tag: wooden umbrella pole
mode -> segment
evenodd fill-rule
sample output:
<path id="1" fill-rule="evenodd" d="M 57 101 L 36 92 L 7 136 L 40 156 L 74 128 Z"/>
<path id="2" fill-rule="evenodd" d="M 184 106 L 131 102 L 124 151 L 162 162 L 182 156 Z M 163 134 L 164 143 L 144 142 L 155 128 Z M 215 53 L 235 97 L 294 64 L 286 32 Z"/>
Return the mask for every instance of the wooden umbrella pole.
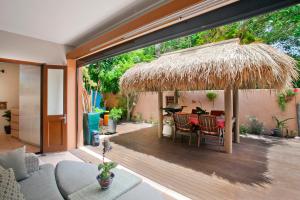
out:
<path id="1" fill-rule="evenodd" d="M 225 133 L 224 140 L 225 152 L 228 153 L 232 153 L 232 116 L 233 112 L 232 107 L 232 92 L 231 87 L 227 87 L 224 91 L 225 110 Z"/>
<path id="2" fill-rule="evenodd" d="M 163 100 L 162 93 L 160 90 L 158 93 L 158 137 L 160 138 L 162 137 L 163 123 L 163 113 L 162 109 L 163 105 Z"/>
<path id="3" fill-rule="evenodd" d="M 238 89 L 234 89 L 233 94 L 233 115 L 235 119 L 234 134 L 234 142 L 236 143 L 240 143 L 240 135 L 239 118 L 239 89 L 237 88 Z"/>

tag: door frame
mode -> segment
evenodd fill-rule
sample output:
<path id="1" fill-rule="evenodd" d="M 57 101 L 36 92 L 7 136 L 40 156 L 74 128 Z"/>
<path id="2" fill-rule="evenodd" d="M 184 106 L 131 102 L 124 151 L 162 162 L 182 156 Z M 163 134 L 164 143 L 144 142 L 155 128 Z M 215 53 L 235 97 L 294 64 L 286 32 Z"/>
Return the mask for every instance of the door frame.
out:
<path id="1" fill-rule="evenodd" d="M 42 79 L 43 77 L 42 84 L 42 92 L 43 90 L 42 97 L 42 103 L 43 101 L 42 108 L 43 106 L 42 122 L 43 126 L 42 127 L 42 140 L 43 148 L 42 152 L 44 153 L 44 138 L 46 133 L 46 129 L 45 131 L 48 115 L 48 107 L 47 109 L 48 103 L 48 94 L 47 89 L 48 73 L 47 69 L 62 69 L 63 67 L 64 73 L 64 90 L 63 99 L 64 97 L 63 110 L 64 114 L 67 116 L 68 111 L 67 108 L 68 103 L 67 102 L 67 94 L 68 92 L 67 81 L 68 76 L 67 75 L 67 66 L 65 65 L 52 65 L 44 64 L 42 68 Z M 58 151 L 66 151 L 67 149 L 68 136 L 67 132 L 68 128 L 68 122 L 66 122 L 65 127 L 65 134 L 64 141 L 65 145 L 62 149 L 58 149 Z"/>
<path id="2" fill-rule="evenodd" d="M 26 65 L 30 65 L 38 67 L 40 67 L 40 85 L 41 83 L 40 90 L 40 95 L 41 93 L 40 100 L 40 151 L 38 152 L 34 152 L 37 154 L 42 154 L 43 152 L 43 112 L 44 114 L 43 107 L 43 72 L 43 68 L 44 64 L 42 63 L 35 62 L 22 60 L 13 59 L 5 58 L 0 57 L 0 62 L 7 63 L 15 64 L 22 65 L 20 64 Z"/>

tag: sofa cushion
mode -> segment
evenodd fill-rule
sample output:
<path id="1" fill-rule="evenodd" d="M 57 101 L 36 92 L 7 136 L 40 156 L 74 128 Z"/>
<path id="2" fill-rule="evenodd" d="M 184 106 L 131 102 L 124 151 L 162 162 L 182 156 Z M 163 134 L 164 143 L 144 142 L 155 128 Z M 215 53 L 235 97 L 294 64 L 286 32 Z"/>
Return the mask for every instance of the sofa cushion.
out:
<path id="1" fill-rule="evenodd" d="M 15 150 L 7 152 L 8 153 L 2 154 L 0 156 L 0 165 L 2 165 L 5 169 L 12 168 L 15 174 L 16 180 L 19 181 L 28 177 L 29 176 L 27 172 L 25 161 L 25 146 Z"/>
<path id="2" fill-rule="evenodd" d="M 25 162 L 28 175 L 29 174 L 30 174 L 38 170 L 39 170 L 39 160 L 38 156 L 32 153 L 26 153 L 25 156 Z"/>
<path id="3" fill-rule="evenodd" d="M 24 200 L 24 197 L 20 190 L 20 186 L 19 185 L 15 179 L 14 171 L 10 168 L 5 170 L 4 168 L 0 167 L 0 199 L 3 200 Z"/>
<path id="4" fill-rule="evenodd" d="M 88 185 L 93 183 L 97 181 L 96 177 L 98 174 L 98 170 L 96 165 L 74 161 L 62 161 L 57 164 L 55 171 L 55 174 L 57 182 L 58 187 L 63 197 L 67 199 L 69 195 L 83 188 Z"/>
<path id="5" fill-rule="evenodd" d="M 60 193 L 57 187 L 55 177 L 54 171 L 54 167 L 50 164 L 44 164 L 46 165 L 41 165 L 39 170 L 32 173 L 30 177 L 26 179 L 19 182 L 20 186 L 21 186 L 21 190 L 27 200 L 63 200 L 63 198 Z"/>

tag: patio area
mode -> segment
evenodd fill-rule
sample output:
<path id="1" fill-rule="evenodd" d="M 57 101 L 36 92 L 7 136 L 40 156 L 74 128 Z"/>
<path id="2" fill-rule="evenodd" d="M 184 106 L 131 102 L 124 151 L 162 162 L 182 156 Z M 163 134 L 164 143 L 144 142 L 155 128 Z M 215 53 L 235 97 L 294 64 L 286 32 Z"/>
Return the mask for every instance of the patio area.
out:
<path id="1" fill-rule="evenodd" d="M 131 170 L 189 198 L 194 199 L 293 199 L 300 194 L 298 187 L 300 180 L 300 139 L 281 139 L 269 137 L 241 137 L 241 144 L 233 144 L 233 154 L 227 154 L 213 150 L 209 145 L 203 145 L 199 149 L 194 146 L 189 146 L 185 143 L 178 142 L 174 144 L 171 139 L 165 138 L 159 139 L 157 136 L 157 127 L 153 127 L 137 130 L 112 137 L 113 149 L 107 156 L 110 159 L 115 161 Z M 81 150 L 71 152 L 85 161 L 96 162 L 89 155 Z M 102 154 L 99 148 L 88 146 L 89 149 L 97 153 Z"/>

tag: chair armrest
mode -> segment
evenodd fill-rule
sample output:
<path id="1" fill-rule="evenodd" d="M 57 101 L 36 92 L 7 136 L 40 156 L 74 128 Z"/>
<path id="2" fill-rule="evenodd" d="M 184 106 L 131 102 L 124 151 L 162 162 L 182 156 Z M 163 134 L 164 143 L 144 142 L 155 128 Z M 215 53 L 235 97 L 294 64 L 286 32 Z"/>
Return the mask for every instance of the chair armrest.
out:
<path id="1" fill-rule="evenodd" d="M 27 170 L 28 173 L 32 173 L 39 170 L 39 160 L 38 156 L 32 153 L 26 153 L 25 158 L 25 163 Z"/>

